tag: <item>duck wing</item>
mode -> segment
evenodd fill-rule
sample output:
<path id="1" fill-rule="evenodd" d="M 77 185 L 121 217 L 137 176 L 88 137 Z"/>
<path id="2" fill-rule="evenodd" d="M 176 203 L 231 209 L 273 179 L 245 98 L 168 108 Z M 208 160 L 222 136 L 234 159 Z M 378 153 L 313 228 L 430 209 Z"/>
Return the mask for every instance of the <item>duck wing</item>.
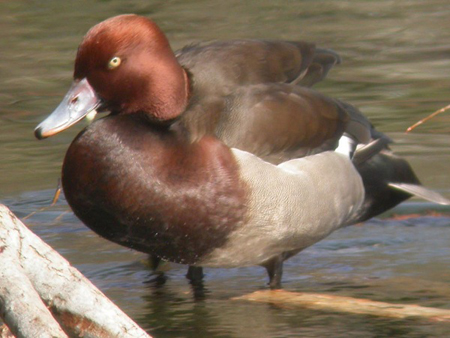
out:
<path id="1" fill-rule="evenodd" d="M 278 164 L 289 159 L 298 158 L 336 148 L 337 143 L 347 127 L 350 120 L 349 115 L 338 102 L 327 97 L 311 89 L 291 84 L 279 83 L 266 83 L 239 87 L 231 94 L 223 98 L 211 97 L 190 107 L 177 122 L 173 124 L 171 128 L 181 127 L 189 132 L 192 143 L 206 135 L 214 135 L 230 147 L 246 151 L 274 164 Z"/>
<path id="2" fill-rule="evenodd" d="M 272 163 L 276 164 L 294 158 L 298 158 L 328 150 L 334 149 L 339 139 L 345 130 L 349 122 L 349 116 L 345 110 L 333 100 L 328 98 L 313 90 L 306 88 L 289 84 L 259 84 L 240 88 L 226 98 L 224 108 L 217 122 L 215 134 L 229 146 L 250 152 Z"/>
<path id="3" fill-rule="evenodd" d="M 347 120 L 347 115 L 339 105 L 322 95 L 304 88 L 311 86 L 324 78 L 330 69 L 341 60 L 339 56 L 331 50 L 315 48 L 314 44 L 304 42 L 248 40 L 217 41 L 206 45 L 196 45 L 186 47 L 176 53 L 179 62 L 188 72 L 191 79 L 191 97 L 189 106 L 174 127 L 181 125 L 189 132 L 192 141 L 199 140 L 205 135 L 215 135 L 229 146 L 248 151 L 273 163 L 277 163 L 334 148 L 336 143 L 343 131 Z"/>
<path id="4" fill-rule="evenodd" d="M 188 46 L 176 52 L 176 56 L 179 62 L 191 75 L 193 83 L 194 91 L 203 97 L 210 95 L 224 96 L 232 93 L 236 87 L 262 83 L 293 83 L 305 86 L 310 86 L 322 80 L 334 65 L 340 63 L 340 56 L 332 50 L 324 49 L 316 49 L 314 44 L 305 42 L 283 41 L 247 40 L 215 41 L 205 45 L 194 45 Z"/>

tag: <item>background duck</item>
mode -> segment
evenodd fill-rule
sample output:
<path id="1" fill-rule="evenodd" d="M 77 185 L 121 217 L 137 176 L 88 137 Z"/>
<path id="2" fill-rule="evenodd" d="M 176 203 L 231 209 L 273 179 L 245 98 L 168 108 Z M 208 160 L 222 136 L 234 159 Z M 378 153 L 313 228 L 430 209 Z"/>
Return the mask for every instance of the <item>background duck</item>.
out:
<path id="1" fill-rule="evenodd" d="M 71 145 L 64 160 L 62 182 L 68 203 L 83 222 L 100 235 L 118 243 L 168 260 L 191 265 L 190 277 L 201 276 L 201 266 L 224 267 L 260 265 L 267 267 L 272 288 L 280 285 L 283 261 L 342 226 L 363 221 L 388 209 L 415 194 L 440 203 L 448 203 L 445 199 L 423 188 L 406 161 L 393 155 L 387 147 L 390 139 L 377 131 L 356 108 L 305 87 L 320 81 L 340 58 L 333 52 L 300 42 L 240 40 L 186 47 L 174 55 L 165 36 L 152 21 L 135 15 L 124 15 L 109 19 L 93 27 L 80 45 L 75 62 L 74 82 L 69 92 L 53 114 L 35 129 L 37 138 L 49 137 L 77 122 L 92 110 L 110 110 L 110 115 L 97 121 L 78 135 Z"/>

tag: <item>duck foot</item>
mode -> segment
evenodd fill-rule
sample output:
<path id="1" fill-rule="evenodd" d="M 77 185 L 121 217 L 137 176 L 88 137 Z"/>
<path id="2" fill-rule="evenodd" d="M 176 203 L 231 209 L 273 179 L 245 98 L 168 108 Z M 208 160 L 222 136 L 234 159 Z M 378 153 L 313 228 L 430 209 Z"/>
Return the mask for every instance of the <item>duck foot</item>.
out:
<path id="1" fill-rule="evenodd" d="M 153 287 L 157 288 L 161 287 L 165 284 L 168 279 L 168 277 L 162 272 L 154 272 L 154 273 L 149 280 L 143 282 L 146 284 L 152 285 Z"/>
<path id="2" fill-rule="evenodd" d="M 161 262 L 162 260 L 157 256 L 152 255 L 148 255 L 148 264 L 152 272 L 150 276 L 151 278 L 143 283 L 150 284 L 151 284 L 157 287 L 163 286 L 166 282 L 168 278 L 163 271 L 158 271 L 159 266 L 160 268 Z"/>
<path id="3" fill-rule="evenodd" d="M 268 261 L 263 265 L 266 269 L 269 276 L 269 282 L 268 284 L 271 289 L 280 289 L 281 287 L 281 281 L 283 270 L 283 263 L 285 259 L 284 255 L 282 254 L 273 258 Z"/>
<path id="4" fill-rule="evenodd" d="M 197 284 L 201 284 L 204 276 L 202 267 L 193 266 L 189 266 L 188 271 L 186 275 L 186 278 L 190 280 L 191 284 L 195 285 Z"/>

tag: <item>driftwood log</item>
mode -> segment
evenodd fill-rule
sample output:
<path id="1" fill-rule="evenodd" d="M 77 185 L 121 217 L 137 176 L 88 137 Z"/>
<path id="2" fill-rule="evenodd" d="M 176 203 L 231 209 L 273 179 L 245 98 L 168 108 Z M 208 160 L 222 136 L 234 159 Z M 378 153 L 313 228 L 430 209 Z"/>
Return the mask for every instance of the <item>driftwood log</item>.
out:
<path id="1" fill-rule="evenodd" d="M 76 269 L 69 264 L 65 259 L 33 233 L 6 207 L 0 204 L 0 316 L 13 335 L 17 337 L 147 337 L 150 336 L 137 325 Z"/>
<path id="2" fill-rule="evenodd" d="M 242 300 L 268 303 L 284 307 L 289 306 L 307 308 L 317 310 L 336 312 L 342 312 L 367 315 L 396 318 L 416 317 L 426 319 L 433 321 L 441 321 L 450 322 L 450 310 L 426 307 L 414 305 L 395 304 L 356 298 L 332 295 L 308 293 L 299 293 L 282 290 L 264 290 L 255 292 L 243 296 L 232 298 L 235 300 Z"/>

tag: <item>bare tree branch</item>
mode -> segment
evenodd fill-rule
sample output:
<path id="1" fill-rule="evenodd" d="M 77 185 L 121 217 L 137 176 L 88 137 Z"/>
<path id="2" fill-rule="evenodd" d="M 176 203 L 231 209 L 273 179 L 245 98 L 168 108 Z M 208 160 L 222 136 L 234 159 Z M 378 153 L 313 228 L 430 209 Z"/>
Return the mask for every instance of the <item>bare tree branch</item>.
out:
<path id="1" fill-rule="evenodd" d="M 13 334 L 18 337 L 71 337 L 77 336 L 88 337 L 150 337 L 142 329 L 127 316 L 86 278 L 54 250 L 33 233 L 5 206 L 0 205 L 0 315 Z"/>

